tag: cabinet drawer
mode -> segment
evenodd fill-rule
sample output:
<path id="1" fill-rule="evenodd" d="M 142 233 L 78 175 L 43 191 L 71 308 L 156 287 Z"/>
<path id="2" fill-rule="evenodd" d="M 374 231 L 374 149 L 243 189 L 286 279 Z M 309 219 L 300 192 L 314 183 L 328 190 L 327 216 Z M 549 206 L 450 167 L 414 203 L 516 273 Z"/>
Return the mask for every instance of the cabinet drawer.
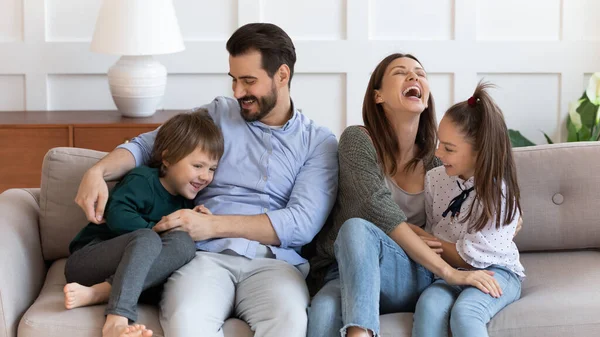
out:
<path id="1" fill-rule="evenodd" d="M 100 151 L 104 151 L 108 152 L 113 150 L 117 146 L 124 143 L 140 134 L 156 129 L 159 125 L 158 124 L 154 126 L 142 127 L 75 127 L 74 132 L 74 146 L 80 148 L 92 149 Z"/>
<path id="2" fill-rule="evenodd" d="M 5 190 L 11 188 L 40 187 L 41 172 L 43 159 L 48 150 L 55 147 L 65 147 L 69 146 L 69 128 L 66 126 L 57 128 L 41 128 L 37 127 L 25 128 L 10 128 L 4 129 L 0 128 L 0 168 L 0 193 Z"/>

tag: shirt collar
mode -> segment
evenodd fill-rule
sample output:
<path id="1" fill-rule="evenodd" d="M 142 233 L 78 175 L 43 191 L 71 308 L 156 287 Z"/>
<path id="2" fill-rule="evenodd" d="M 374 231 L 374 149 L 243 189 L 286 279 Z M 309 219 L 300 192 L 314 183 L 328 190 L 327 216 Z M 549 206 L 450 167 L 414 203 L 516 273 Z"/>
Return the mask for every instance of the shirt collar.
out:
<path id="1" fill-rule="evenodd" d="M 297 118 L 300 111 L 296 109 L 293 100 L 290 99 L 292 114 L 292 115 L 288 121 L 280 128 L 276 128 L 274 129 L 270 126 L 258 121 L 251 122 L 250 124 L 254 126 L 258 126 L 262 128 L 273 130 L 273 131 L 278 130 L 286 131 L 287 130 L 292 126 L 294 122 Z"/>
<path id="2" fill-rule="evenodd" d="M 464 190 L 468 189 L 474 186 L 474 176 L 473 176 L 466 180 L 461 179 L 460 177 L 456 176 L 455 178 L 457 182 L 458 182 L 460 187 Z"/>

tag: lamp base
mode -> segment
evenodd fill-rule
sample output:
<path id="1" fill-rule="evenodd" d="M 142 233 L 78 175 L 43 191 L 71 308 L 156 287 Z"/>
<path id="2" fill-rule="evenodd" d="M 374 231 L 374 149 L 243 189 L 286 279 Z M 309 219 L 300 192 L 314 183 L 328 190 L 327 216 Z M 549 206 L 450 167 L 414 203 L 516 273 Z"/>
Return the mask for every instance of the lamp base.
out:
<path id="1" fill-rule="evenodd" d="M 147 117 L 153 115 L 162 102 L 165 90 L 167 77 L 166 68 L 151 56 L 123 56 L 108 70 L 108 77 L 110 90 L 114 101 L 121 114 L 126 117 Z"/>

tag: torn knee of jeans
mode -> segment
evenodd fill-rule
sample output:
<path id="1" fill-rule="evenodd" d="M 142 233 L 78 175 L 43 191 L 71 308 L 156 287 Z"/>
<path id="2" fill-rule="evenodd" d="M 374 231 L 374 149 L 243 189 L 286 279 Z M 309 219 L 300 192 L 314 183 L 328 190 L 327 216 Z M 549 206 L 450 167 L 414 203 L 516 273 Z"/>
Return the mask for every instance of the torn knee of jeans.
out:
<path id="1" fill-rule="evenodd" d="M 347 329 L 353 327 L 361 329 L 370 336 L 377 337 L 380 335 L 368 329 L 356 324 L 348 324 L 341 329 L 340 330 L 341 337 L 346 337 L 346 335 Z"/>

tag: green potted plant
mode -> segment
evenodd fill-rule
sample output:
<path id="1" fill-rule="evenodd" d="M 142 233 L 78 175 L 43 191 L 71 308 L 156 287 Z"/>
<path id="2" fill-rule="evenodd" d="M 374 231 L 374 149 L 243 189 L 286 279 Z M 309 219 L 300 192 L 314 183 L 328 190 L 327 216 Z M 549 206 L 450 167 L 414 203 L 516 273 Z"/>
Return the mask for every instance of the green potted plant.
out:
<path id="1" fill-rule="evenodd" d="M 569 113 L 567 119 L 567 142 L 584 141 L 598 141 L 600 137 L 600 72 L 596 72 L 591 77 L 587 88 L 580 99 L 569 104 Z M 525 137 L 518 131 L 509 129 L 509 134 L 513 147 L 531 146 L 535 144 Z M 545 138 L 549 144 L 553 143 L 549 136 L 544 133 Z"/>

